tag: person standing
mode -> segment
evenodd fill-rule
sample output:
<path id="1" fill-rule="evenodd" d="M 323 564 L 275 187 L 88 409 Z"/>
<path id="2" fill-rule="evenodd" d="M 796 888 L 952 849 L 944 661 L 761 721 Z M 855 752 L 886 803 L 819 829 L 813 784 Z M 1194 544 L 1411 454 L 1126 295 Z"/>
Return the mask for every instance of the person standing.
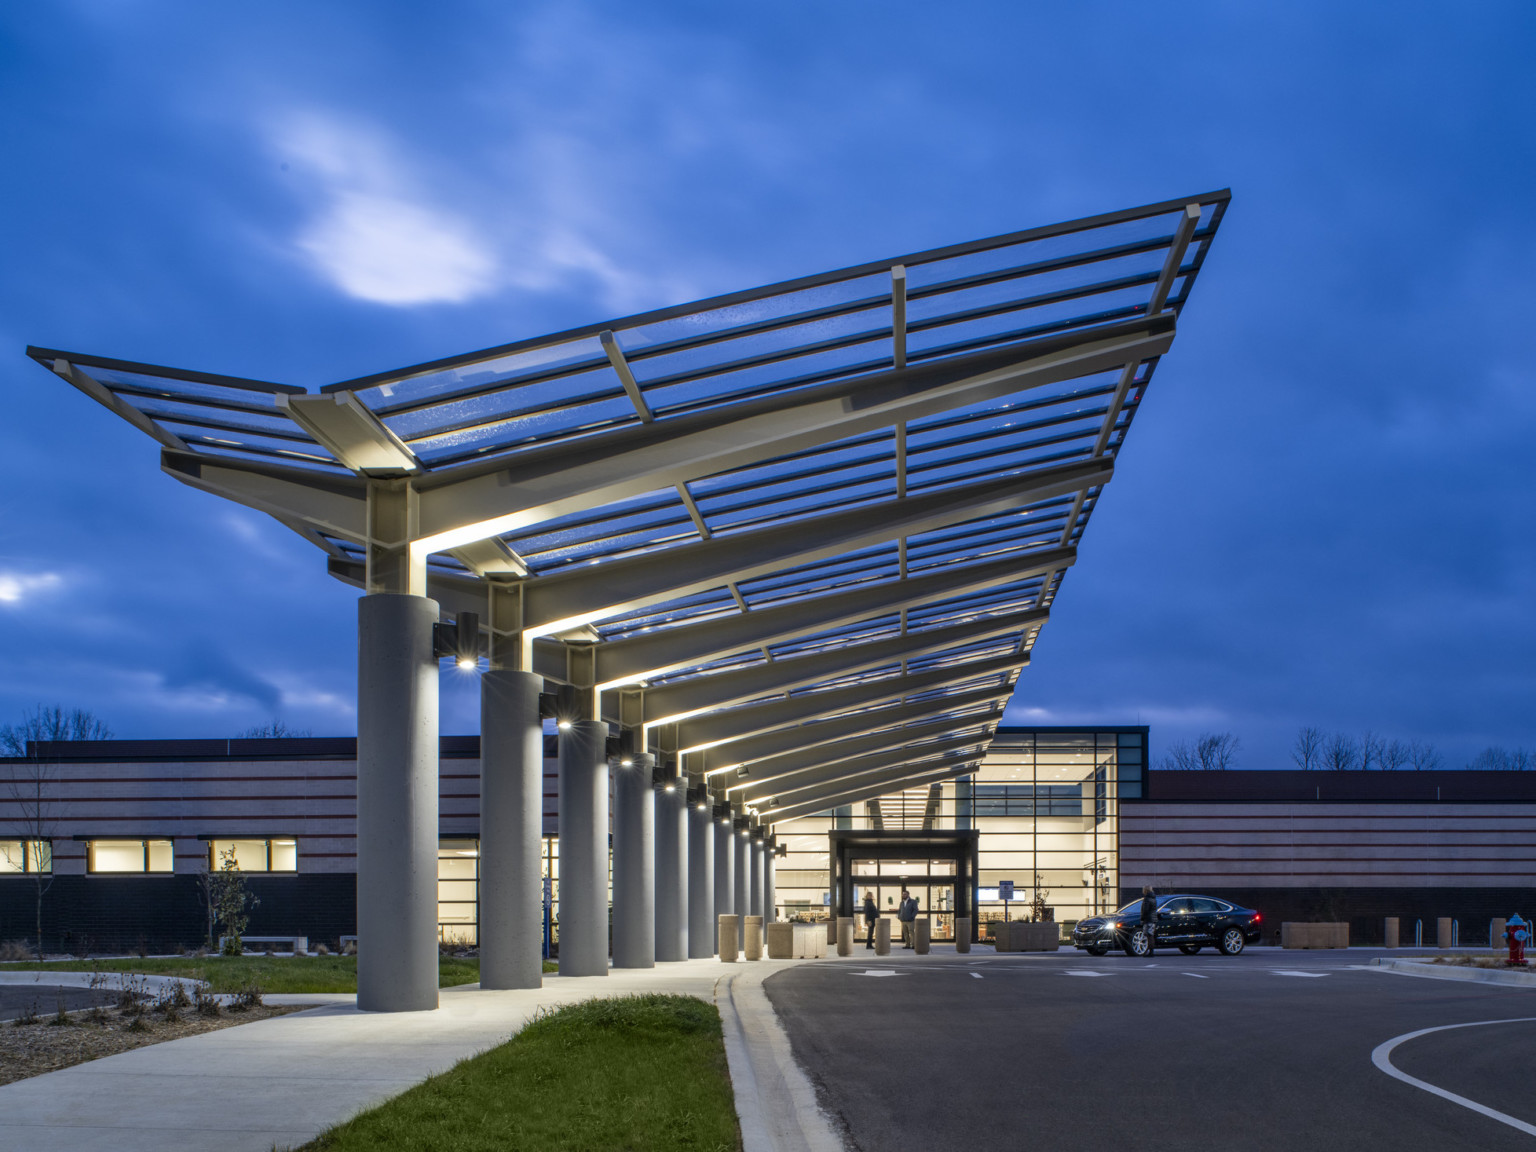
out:
<path id="1" fill-rule="evenodd" d="M 866 891 L 863 909 L 863 913 L 867 926 L 867 936 L 866 949 L 874 949 L 875 925 L 879 918 L 879 910 L 872 892 Z"/>
<path id="2" fill-rule="evenodd" d="M 1144 886 L 1140 910 L 1140 925 L 1147 942 L 1149 956 L 1155 944 L 1157 901 L 1154 886 Z"/>
<path id="3" fill-rule="evenodd" d="M 903 949 L 910 949 L 914 946 L 913 935 L 913 925 L 915 918 L 916 903 L 907 889 L 903 888 L 897 914 L 901 926 Z"/>

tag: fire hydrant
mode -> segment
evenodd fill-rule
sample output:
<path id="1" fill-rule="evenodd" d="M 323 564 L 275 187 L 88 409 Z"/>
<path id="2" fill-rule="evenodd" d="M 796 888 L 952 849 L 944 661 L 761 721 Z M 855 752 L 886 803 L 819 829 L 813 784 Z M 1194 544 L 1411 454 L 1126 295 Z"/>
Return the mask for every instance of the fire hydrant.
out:
<path id="1" fill-rule="evenodd" d="M 1513 914 L 1506 923 L 1505 935 L 1508 946 L 1507 966 L 1529 966 L 1525 956 L 1525 945 L 1530 936 L 1529 925 L 1517 914 Z"/>

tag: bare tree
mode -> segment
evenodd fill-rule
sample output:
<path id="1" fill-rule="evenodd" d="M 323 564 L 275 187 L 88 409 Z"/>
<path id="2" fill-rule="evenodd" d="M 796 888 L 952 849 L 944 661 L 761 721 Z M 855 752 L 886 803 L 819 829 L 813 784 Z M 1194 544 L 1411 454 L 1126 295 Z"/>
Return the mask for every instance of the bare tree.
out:
<path id="1" fill-rule="evenodd" d="M 282 720 L 274 718 L 269 724 L 251 727 L 238 733 L 236 738 L 249 738 L 253 739 L 272 738 L 300 738 L 312 736 L 312 732 L 308 729 L 299 729 L 291 727 Z"/>
<path id="2" fill-rule="evenodd" d="M 1410 746 L 1399 740 L 1394 739 L 1384 744 L 1381 749 L 1379 763 L 1384 770 L 1399 770 L 1410 762 L 1411 754 Z"/>
<path id="3" fill-rule="evenodd" d="M 1522 748 L 1511 750 L 1498 746 L 1490 746 L 1482 751 L 1467 766 L 1472 769 L 1512 771 L 1530 770 L 1533 766 L 1532 754 Z"/>
<path id="4" fill-rule="evenodd" d="M 1367 729 L 1362 738 L 1360 745 L 1360 769 L 1367 770 L 1380 765 L 1385 743 L 1384 738 Z"/>
<path id="5" fill-rule="evenodd" d="M 1333 734 L 1326 739 L 1323 750 L 1323 766 L 1327 769 L 1337 771 L 1353 770 L 1359 766 L 1359 749 L 1353 737 L 1341 732 Z"/>
<path id="6" fill-rule="evenodd" d="M 1291 759 L 1303 770 L 1313 770 L 1320 766 L 1324 737 L 1322 731 L 1315 727 L 1307 726 L 1299 729 L 1292 748 Z"/>
<path id="7" fill-rule="evenodd" d="M 1240 740 L 1231 732 L 1223 733 L 1205 733 L 1200 736 L 1195 745 L 1195 757 L 1199 768 L 1205 770 L 1225 770 L 1233 767 L 1236 762 L 1236 755 L 1240 747 Z"/>
<path id="8" fill-rule="evenodd" d="M 1416 740 L 1408 744 L 1408 763 L 1415 770 L 1437 770 L 1443 766 L 1443 760 L 1440 754 L 1433 744 Z"/>
<path id="9" fill-rule="evenodd" d="M 1183 741 L 1170 745 L 1167 751 L 1157 764 L 1158 769 L 1164 771 L 1187 771 L 1199 769 L 1200 765 L 1195 750 L 1187 743 Z"/>
<path id="10" fill-rule="evenodd" d="M 0 726 L 0 751 L 19 762 L 11 764 L 7 785 L 15 814 L 6 822 L 20 833 L 22 860 L 18 862 L 34 884 L 35 945 L 38 961 L 43 960 L 42 911 L 44 899 L 53 882 L 52 838 L 57 767 L 36 754 L 38 743 L 49 742 L 111 739 L 112 732 L 104 723 L 87 710 L 38 705 L 31 713 L 24 714 L 21 724 Z"/>

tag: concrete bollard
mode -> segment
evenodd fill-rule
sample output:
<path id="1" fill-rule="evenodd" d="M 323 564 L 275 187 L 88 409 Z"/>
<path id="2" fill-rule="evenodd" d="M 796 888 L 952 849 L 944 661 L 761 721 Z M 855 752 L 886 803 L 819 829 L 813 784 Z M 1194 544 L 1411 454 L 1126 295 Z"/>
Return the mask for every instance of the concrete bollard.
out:
<path id="1" fill-rule="evenodd" d="M 854 941 L 854 917 L 838 917 L 837 921 L 836 952 L 838 956 L 852 956 Z"/>
<path id="2" fill-rule="evenodd" d="M 889 955 L 891 944 L 891 922 L 889 918 L 883 916 L 875 923 L 875 953 L 880 956 Z"/>
<path id="3" fill-rule="evenodd" d="M 929 954 L 931 938 L 931 923 L 927 917 L 920 917 L 913 922 L 914 942 L 915 953 L 920 955 Z"/>
<path id="4" fill-rule="evenodd" d="M 837 943 L 837 932 L 838 918 L 830 916 L 826 923 L 826 943 L 831 946 L 835 947 Z"/>
<path id="5" fill-rule="evenodd" d="M 1452 918 L 1440 916 L 1437 920 L 1437 947 L 1441 949 L 1448 949 L 1452 947 Z"/>
<path id="6" fill-rule="evenodd" d="M 721 914 L 718 918 L 718 949 L 719 957 L 722 962 L 736 962 L 738 958 L 739 918 L 736 914 Z"/>
<path id="7" fill-rule="evenodd" d="M 762 959 L 763 943 L 763 916 L 747 915 L 745 919 L 743 938 L 743 956 L 746 961 L 756 961 Z"/>
<path id="8" fill-rule="evenodd" d="M 1386 917 L 1384 929 L 1384 948 L 1395 949 L 1399 947 L 1400 933 L 1400 919 L 1396 917 Z"/>
<path id="9" fill-rule="evenodd" d="M 1507 926 L 1507 919 L 1503 917 L 1492 918 L 1490 925 L 1490 948 L 1496 951 L 1506 949 L 1507 945 L 1504 936 Z"/>
<path id="10" fill-rule="evenodd" d="M 971 950 L 971 919 L 967 917 L 957 917 L 954 921 L 954 932 L 956 952 L 960 954 L 968 954 Z"/>

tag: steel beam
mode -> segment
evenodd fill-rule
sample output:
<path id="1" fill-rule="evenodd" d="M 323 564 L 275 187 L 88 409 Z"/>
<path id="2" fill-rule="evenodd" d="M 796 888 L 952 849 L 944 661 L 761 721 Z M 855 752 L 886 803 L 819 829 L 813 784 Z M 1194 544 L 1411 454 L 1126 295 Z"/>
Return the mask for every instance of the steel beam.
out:
<path id="1" fill-rule="evenodd" d="M 949 624 L 864 643 L 838 647 L 807 655 L 775 660 L 725 673 L 706 673 L 692 679 L 648 689 L 643 694 L 644 723 L 653 724 L 821 682 L 851 672 L 956 648 L 973 642 L 1020 631 L 1049 619 L 1048 610 L 1031 609 L 977 618 L 960 624 Z"/>
<path id="2" fill-rule="evenodd" d="M 765 645 L 783 642 L 848 623 L 889 614 L 988 588 L 1044 576 L 1075 563 L 1076 548 L 1061 547 L 1021 552 L 983 563 L 948 565 L 899 580 L 874 583 L 774 607 L 759 608 L 747 613 L 606 642 L 598 652 L 596 672 L 600 686 L 618 686 L 701 664 Z M 437 578 L 431 577 L 428 590 L 443 603 Z"/>
<path id="3" fill-rule="evenodd" d="M 1113 475 L 1113 462 L 1102 457 L 873 504 L 753 530 L 719 535 L 691 544 L 645 552 L 600 564 L 579 566 L 530 581 L 523 592 L 523 628 L 526 636 L 556 634 L 713 588 L 846 553 L 850 550 L 1017 510 L 1046 499 L 1106 484 Z"/>
<path id="4" fill-rule="evenodd" d="M 737 776 L 757 780 L 775 775 L 775 762 L 808 752 L 815 759 L 833 755 L 858 738 L 879 740 L 900 727 L 1007 699 L 1013 693 L 1012 683 L 992 684 L 976 689 L 889 707 L 862 710 L 822 721 L 783 728 L 717 746 L 696 754 L 696 763 L 702 759 L 706 773 L 735 768 Z M 732 782 L 732 790 L 743 786 Z"/>
<path id="5" fill-rule="evenodd" d="M 922 692 L 990 676 L 1012 674 L 1028 661 L 1024 654 L 1010 655 L 946 666 L 912 674 L 856 684 L 850 687 L 800 695 L 759 705 L 693 717 L 677 724 L 673 734 L 677 750 L 694 751 L 768 731 Z"/>
<path id="6" fill-rule="evenodd" d="M 838 440 L 857 433 L 979 403 L 1035 387 L 1091 374 L 1166 353 L 1174 337 L 1174 315 L 1163 313 L 916 366 L 865 375 L 618 430 L 611 433 L 527 450 L 512 464 L 502 461 L 468 465 L 423 477 L 420 551 L 441 551 L 568 514 Z"/>
<path id="7" fill-rule="evenodd" d="M 864 787 L 854 788 L 846 793 L 812 800 L 791 807 L 768 809 L 762 817 L 766 823 L 775 824 L 824 811 L 834 807 L 884 795 L 898 786 L 908 787 L 937 782 L 968 774 L 976 770 L 979 757 L 968 763 L 952 767 L 923 772 L 915 775 Z"/>
<path id="8" fill-rule="evenodd" d="M 884 785 L 888 788 L 895 782 L 922 771 L 938 769 L 945 766 L 937 762 L 959 758 L 974 762 L 984 755 L 985 739 L 972 736 L 876 758 L 869 758 L 869 766 L 814 785 L 778 793 L 754 807 L 761 814 L 814 802 L 845 803 L 853 790 Z"/>
<path id="9" fill-rule="evenodd" d="M 781 790 L 799 787 L 824 778 L 829 779 L 841 771 L 840 765 L 852 760 L 936 738 L 945 738 L 967 732 L 995 727 L 999 720 L 1000 703 L 1007 698 L 993 697 L 989 711 L 963 716 L 953 716 L 923 723 L 897 727 L 886 727 L 855 738 L 801 748 L 725 773 L 729 796 L 750 805 Z"/>
<path id="10" fill-rule="evenodd" d="M 210 457 L 201 454 L 164 449 L 161 454 L 162 471 L 188 485 L 288 521 L 298 521 L 338 537 L 360 543 L 365 542 L 368 533 L 366 510 L 367 482 L 360 477 L 328 473 L 273 464 Z M 403 539 L 395 543 L 403 547 L 409 542 Z"/>

